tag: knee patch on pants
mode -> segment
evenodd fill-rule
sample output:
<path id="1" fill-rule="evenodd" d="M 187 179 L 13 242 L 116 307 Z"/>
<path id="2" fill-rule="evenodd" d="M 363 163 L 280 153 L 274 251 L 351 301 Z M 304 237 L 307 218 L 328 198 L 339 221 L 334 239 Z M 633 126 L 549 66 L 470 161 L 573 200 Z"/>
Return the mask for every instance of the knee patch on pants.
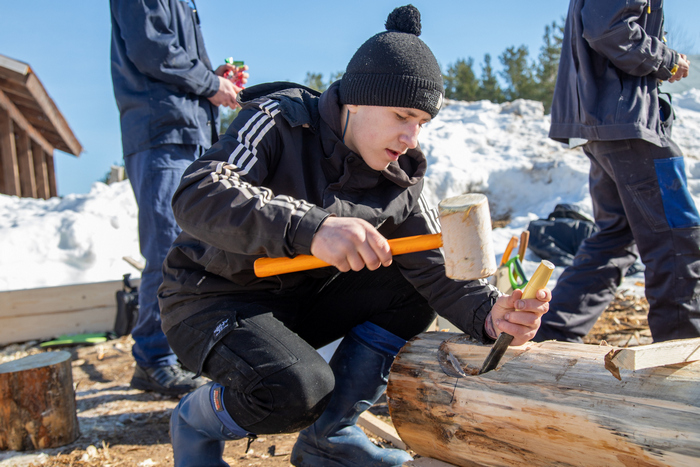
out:
<path id="1" fill-rule="evenodd" d="M 237 370 L 242 367 L 239 359 L 235 371 L 229 373 L 227 380 L 230 384 L 224 394 L 224 403 L 227 410 L 241 426 L 252 432 L 259 434 L 290 433 L 298 431 L 310 425 L 322 414 L 329 402 L 334 388 L 334 379 L 332 371 L 320 355 L 313 351 L 315 355 L 311 358 L 303 358 L 270 374 L 263 376 L 258 374 L 251 378 L 249 372 L 245 377 Z M 212 363 L 220 362 L 221 348 L 216 348 L 217 354 L 212 356 Z M 231 362 L 230 355 L 224 360 Z"/>

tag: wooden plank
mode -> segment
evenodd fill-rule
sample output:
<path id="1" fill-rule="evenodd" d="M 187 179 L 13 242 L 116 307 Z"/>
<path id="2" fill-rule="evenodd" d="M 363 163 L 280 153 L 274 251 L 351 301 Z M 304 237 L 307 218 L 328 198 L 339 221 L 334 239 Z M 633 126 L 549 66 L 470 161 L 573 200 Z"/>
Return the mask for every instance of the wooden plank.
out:
<path id="1" fill-rule="evenodd" d="M 21 195 L 17 157 L 13 122 L 8 111 L 0 108 L 0 156 L 2 165 L 3 179 L 3 183 L 2 190 L 4 194 L 19 196 Z"/>
<path id="2" fill-rule="evenodd" d="M 39 198 L 46 199 L 50 198 L 50 188 L 48 176 L 47 157 L 49 157 L 37 143 L 32 141 L 32 150 L 35 175 L 35 179 L 37 190 L 37 195 Z"/>
<path id="3" fill-rule="evenodd" d="M 406 450 L 406 444 L 403 442 L 394 428 L 371 413 L 366 411 L 361 413 L 358 419 L 358 425 L 375 435 L 389 442 L 398 449 Z"/>
<path id="4" fill-rule="evenodd" d="M 661 366 L 695 361 L 700 360 L 700 338 L 682 339 L 663 342 L 630 348 L 612 350 L 606 357 L 618 368 L 630 370 L 637 370 Z"/>
<path id="5" fill-rule="evenodd" d="M 121 258 L 124 260 L 136 269 L 140 271 L 142 271 L 146 268 L 144 263 L 133 258 L 129 256 L 125 256 Z"/>
<path id="6" fill-rule="evenodd" d="M 82 151 L 82 147 L 78 141 L 54 102 L 50 97 L 41 83 L 28 64 L 5 56 L 0 55 L 0 77 L 8 82 L 15 83 L 26 89 L 43 113 L 46 119 L 52 123 L 52 132 L 57 134 L 55 141 L 52 137 L 53 146 L 73 155 L 78 156 Z"/>
<path id="7" fill-rule="evenodd" d="M 449 337 L 461 337 L 457 334 L 428 332 L 415 337 L 404 346 L 392 365 L 386 396 L 393 424 L 403 441 L 419 455 L 458 465 L 476 465 L 493 466 L 516 465 L 560 466 L 571 465 L 596 467 L 601 465 L 688 466 L 700 465 L 700 362 L 652 368 L 635 371 L 621 370 L 621 381 L 613 377 L 604 366 L 604 360 L 611 347 L 550 341 L 509 348 L 498 369 L 479 375 L 470 373 L 480 368 L 490 348 L 467 340 L 444 342 Z M 440 365 L 440 346 L 451 354 L 469 376 L 458 378 L 447 375 Z"/>
<path id="8" fill-rule="evenodd" d="M 48 177 L 49 185 L 49 197 L 54 197 L 58 196 L 57 188 L 57 184 L 55 172 L 54 162 L 54 158 L 52 153 L 46 155 L 46 165 Z"/>
<path id="9" fill-rule="evenodd" d="M 17 153 L 21 193 L 23 197 L 28 197 L 37 198 L 37 193 L 33 157 L 31 147 L 31 141 L 28 133 L 24 131 L 19 131 L 16 138 L 17 148 Z"/>
<path id="10" fill-rule="evenodd" d="M 19 108 L 30 108 L 41 111 L 38 104 L 23 84 L 13 82 L 6 79 L 0 78 L 0 88 L 15 105 Z"/>
<path id="11" fill-rule="evenodd" d="M 82 147 L 70 128 L 54 102 L 49 96 L 37 77 L 33 73 L 27 77 L 26 84 L 27 88 L 37 101 L 49 120 L 53 125 L 56 132 L 60 135 L 61 141 L 56 143 L 55 147 L 73 155 L 78 156 L 82 153 Z"/>
<path id="12" fill-rule="evenodd" d="M 5 109 L 6 112 L 9 112 L 10 119 L 16 123 L 19 127 L 21 129 L 28 132 L 33 141 L 41 145 L 45 152 L 49 154 L 53 154 L 54 146 L 49 143 L 44 136 L 39 133 L 27 120 L 3 91 L 0 90 L 0 108 Z"/>
<path id="13" fill-rule="evenodd" d="M 15 317 L 36 316 L 54 313 L 64 313 L 68 311 L 78 311 L 109 306 L 115 303 L 115 292 L 122 289 L 123 280 L 61 286 L 7 291 L 0 292 L 0 320 Z M 138 278 L 132 282 L 138 283 Z"/>
<path id="14" fill-rule="evenodd" d="M 62 335 L 71 334 L 106 332 L 113 330 L 116 318 L 116 299 L 113 294 L 111 305 L 72 311 L 54 312 L 47 314 L 34 314 L 26 316 L 11 316 L 0 319 L 0 345 L 37 340 L 43 340 L 52 339 Z"/>
<path id="15" fill-rule="evenodd" d="M 14 79 L 20 79 L 29 72 L 29 67 L 27 64 L 3 55 L 0 55 L 0 74 Z"/>
<path id="16" fill-rule="evenodd" d="M 113 331 L 116 315 L 116 292 L 123 289 L 123 280 L 94 283 L 20 290 L 0 292 L 0 345 L 31 340 L 41 340 L 54 338 L 61 335 Z M 130 280 L 133 287 L 141 283 L 139 278 Z"/>

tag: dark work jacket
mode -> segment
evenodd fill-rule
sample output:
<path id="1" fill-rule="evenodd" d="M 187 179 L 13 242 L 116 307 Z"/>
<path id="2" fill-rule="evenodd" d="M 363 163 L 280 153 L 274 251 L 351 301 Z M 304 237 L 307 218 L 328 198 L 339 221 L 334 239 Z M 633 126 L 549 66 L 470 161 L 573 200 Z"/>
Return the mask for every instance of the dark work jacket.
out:
<path id="1" fill-rule="evenodd" d="M 144 0 L 110 0 L 112 31 L 111 56 L 111 69 L 114 93 L 120 114 L 123 150 L 125 156 L 163 144 L 191 144 L 209 148 L 217 137 L 219 122 L 218 108 L 207 100 L 219 90 L 219 83 L 206 52 L 196 12 L 185 1 L 177 0 L 148 1 Z"/>
<path id="2" fill-rule="evenodd" d="M 315 91 L 288 83 L 273 83 L 248 88 L 239 95 L 242 110 L 226 132 L 208 152 L 188 168 L 173 199 L 174 214 L 183 232 L 175 241 L 164 263 L 164 281 L 159 291 L 163 327 L 165 331 L 188 317 L 194 307 L 177 305 L 208 295 L 233 294 L 256 290 L 275 291 L 297 286 L 310 278 L 329 278 L 338 271 L 331 267 L 258 279 L 254 274 L 253 263 L 259 257 L 289 257 L 309 253 L 314 234 L 328 215 L 363 218 L 388 239 L 437 232 L 439 228 L 435 211 L 428 209 L 421 193 L 428 161 L 419 149 L 411 150 L 381 172 L 372 169 L 342 142 L 337 82 L 319 97 Z M 407 280 L 426 298 L 434 310 L 476 339 L 489 341 L 484 331 L 484 321 L 499 294 L 484 281 L 454 281 L 445 276 L 444 259 L 440 250 L 395 256 L 394 260 Z"/>
<path id="3" fill-rule="evenodd" d="M 550 137 L 567 144 L 570 137 L 596 141 L 642 139 L 657 145 L 663 132 L 659 108 L 658 83 L 671 77 L 671 69 L 678 59 L 678 54 L 664 44 L 663 37 L 663 0 L 571 0 L 565 27 L 564 40 L 552 107 Z"/>

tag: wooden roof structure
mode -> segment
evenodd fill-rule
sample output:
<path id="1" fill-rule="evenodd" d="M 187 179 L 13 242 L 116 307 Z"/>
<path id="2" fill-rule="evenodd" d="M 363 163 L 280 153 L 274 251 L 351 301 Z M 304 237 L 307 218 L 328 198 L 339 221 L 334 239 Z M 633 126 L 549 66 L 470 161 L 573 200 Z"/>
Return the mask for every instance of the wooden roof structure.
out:
<path id="1" fill-rule="evenodd" d="M 57 195 L 54 165 L 54 148 L 70 154 L 80 156 L 82 147 L 53 101 L 28 64 L 0 55 L 0 193 L 25 197 L 42 198 L 47 199 Z"/>

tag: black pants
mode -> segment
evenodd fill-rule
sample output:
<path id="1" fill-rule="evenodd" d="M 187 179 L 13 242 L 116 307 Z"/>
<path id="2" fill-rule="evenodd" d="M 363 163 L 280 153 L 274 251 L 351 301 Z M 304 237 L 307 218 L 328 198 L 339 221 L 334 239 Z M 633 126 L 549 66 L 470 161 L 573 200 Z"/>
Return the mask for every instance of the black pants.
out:
<path id="1" fill-rule="evenodd" d="M 645 293 L 650 306 L 648 320 L 654 341 L 659 341 L 700 336 L 700 216 L 688 192 L 682 155 L 679 148 L 671 140 L 664 140 L 665 147 L 658 147 L 641 139 L 605 142 L 590 142 L 583 148 L 591 163 L 590 188 L 595 219 L 600 231 L 584 241 L 577 252 L 574 263 L 563 272 L 552 292 L 549 312 L 543 316 L 542 324 L 535 341 L 551 339 L 580 342 L 610 303 L 628 268 L 636 261 L 638 251 L 645 266 Z"/>
<path id="2" fill-rule="evenodd" d="M 406 340 L 426 330 L 436 315 L 424 300 L 394 266 L 373 271 L 364 271 L 339 274 L 329 281 L 310 281 L 300 288 L 277 293 L 260 292 L 203 298 L 183 306 L 196 306 L 199 312 L 169 330 L 167 336 L 171 346 L 183 363 L 194 371 L 199 370 L 213 380 L 227 387 L 224 400 L 228 412 L 241 427 L 258 435 L 298 431 L 314 422 L 327 406 L 334 387 L 334 379 L 331 369 L 315 350 L 342 337 L 354 327 L 368 321 Z"/>

